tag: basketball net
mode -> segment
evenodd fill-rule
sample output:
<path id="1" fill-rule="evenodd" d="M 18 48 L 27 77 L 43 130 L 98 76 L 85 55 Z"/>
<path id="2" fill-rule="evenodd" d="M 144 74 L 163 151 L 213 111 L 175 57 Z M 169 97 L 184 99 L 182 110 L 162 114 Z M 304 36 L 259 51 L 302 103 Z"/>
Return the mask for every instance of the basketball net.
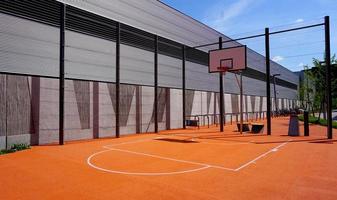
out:
<path id="1" fill-rule="evenodd" d="M 230 67 L 223 66 L 221 67 L 217 67 L 218 71 L 219 70 L 224 76 L 228 70 L 232 68 Z"/>

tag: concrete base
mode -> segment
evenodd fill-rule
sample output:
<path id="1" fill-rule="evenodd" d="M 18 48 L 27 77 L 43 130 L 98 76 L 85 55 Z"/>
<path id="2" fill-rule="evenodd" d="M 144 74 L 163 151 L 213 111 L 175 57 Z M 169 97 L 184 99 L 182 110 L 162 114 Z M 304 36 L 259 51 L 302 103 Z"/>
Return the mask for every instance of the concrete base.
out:
<path id="1" fill-rule="evenodd" d="M 11 148 L 12 145 L 17 144 L 31 144 L 31 135 L 29 134 L 22 134 L 24 135 L 20 135 L 8 136 L 7 141 L 8 142 L 7 147 L 10 148 Z M 1 136 L 0 139 L 0 149 L 5 149 L 6 147 L 6 138 L 5 136 Z"/>
<path id="2" fill-rule="evenodd" d="M 0 150 L 5 149 L 5 144 L 6 146 L 5 141 L 5 136 L 0 136 Z"/>

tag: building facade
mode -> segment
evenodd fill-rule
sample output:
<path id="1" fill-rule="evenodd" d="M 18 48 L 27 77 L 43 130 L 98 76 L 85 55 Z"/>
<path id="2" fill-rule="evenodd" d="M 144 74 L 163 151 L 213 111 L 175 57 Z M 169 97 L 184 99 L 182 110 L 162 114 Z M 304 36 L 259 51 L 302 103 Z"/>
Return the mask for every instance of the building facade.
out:
<path id="1" fill-rule="evenodd" d="M 219 111 L 219 74 L 208 74 L 208 50 L 217 48 L 216 46 L 198 49 L 190 48 L 197 45 L 218 41 L 218 37 L 229 38 L 157 0 L 120 0 L 112 1 L 106 0 L 30 1 L 15 1 L 5 0 L 0 3 L 0 39 L 1 43 L 0 54 L 0 149 L 7 144 L 19 143 L 42 144 L 58 142 L 59 122 L 59 82 L 60 50 L 60 4 L 66 4 L 65 23 L 65 52 L 64 56 L 65 72 L 65 141 L 107 137 L 114 137 L 116 132 L 116 59 L 118 55 L 116 51 L 116 27 L 120 25 L 120 95 L 119 118 L 121 135 L 154 131 L 155 114 L 154 109 L 155 57 L 156 37 L 158 52 L 157 56 L 158 66 L 157 114 L 159 130 L 183 128 L 183 83 L 185 83 L 185 111 L 187 116 L 209 114 L 211 123 L 216 122 Z M 244 114 L 245 119 L 261 117 L 266 110 L 266 96 L 265 57 L 248 48 L 248 69 L 243 72 Z M 271 74 L 280 73 L 280 77 L 275 80 L 278 94 L 277 104 L 280 109 L 290 109 L 297 105 L 298 76 L 277 63 L 271 62 Z M 224 76 L 225 104 L 226 122 L 235 121 L 239 112 L 239 88 L 233 73 L 228 73 Z M 183 46 L 185 47 L 185 81 L 183 77 Z M 226 47 L 239 45 L 233 42 L 223 45 Z"/>

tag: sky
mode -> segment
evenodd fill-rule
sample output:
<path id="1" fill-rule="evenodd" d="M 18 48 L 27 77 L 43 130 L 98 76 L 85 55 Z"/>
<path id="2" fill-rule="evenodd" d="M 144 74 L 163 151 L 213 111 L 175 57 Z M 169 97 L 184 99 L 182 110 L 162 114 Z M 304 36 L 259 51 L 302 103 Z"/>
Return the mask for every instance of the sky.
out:
<path id="1" fill-rule="evenodd" d="M 270 31 L 274 31 L 320 23 L 324 22 L 324 16 L 329 15 L 331 27 L 331 54 L 337 54 L 337 0 L 238 0 L 161 0 L 165 3 L 198 20 L 213 28 L 227 36 L 234 38 L 238 38 L 263 33 L 265 28 L 269 27 Z M 297 71 L 302 70 L 304 66 L 312 66 L 312 58 L 323 60 L 324 54 L 324 26 L 283 34 L 273 35 L 270 37 L 271 59 L 280 64 L 293 71 Z M 241 41 L 241 43 L 245 44 L 250 48 L 264 55 L 264 37 L 254 39 Z"/>

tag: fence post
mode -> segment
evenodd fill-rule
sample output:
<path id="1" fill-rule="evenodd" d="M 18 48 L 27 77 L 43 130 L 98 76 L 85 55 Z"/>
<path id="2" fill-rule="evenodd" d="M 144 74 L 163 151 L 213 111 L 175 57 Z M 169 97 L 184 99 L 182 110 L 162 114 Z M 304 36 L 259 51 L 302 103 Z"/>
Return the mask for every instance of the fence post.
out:
<path id="1" fill-rule="evenodd" d="M 309 113 L 306 109 L 304 112 L 304 136 L 309 136 Z"/>
<path id="2" fill-rule="evenodd" d="M 64 144 L 64 97 L 65 77 L 64 69 L 65 39 L 65 27 L 66 9 L 66 5 L 62 3 L 61 2 L 60 11 L 60 52 L 59 63 L 60 67 L 59 72 L 59 144 L 62 145 Z"/>

